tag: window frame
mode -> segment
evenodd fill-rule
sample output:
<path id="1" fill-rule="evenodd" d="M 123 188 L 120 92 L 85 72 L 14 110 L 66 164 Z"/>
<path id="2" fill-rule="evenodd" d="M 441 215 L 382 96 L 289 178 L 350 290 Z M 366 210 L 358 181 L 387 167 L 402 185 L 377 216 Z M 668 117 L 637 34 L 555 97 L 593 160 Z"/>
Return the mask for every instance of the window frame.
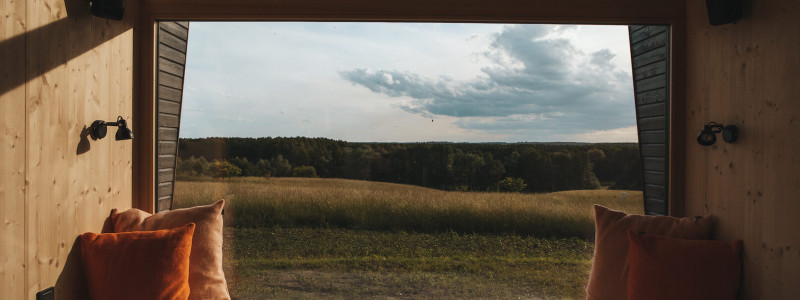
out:
<path id="1" fill-rule="evenodd" d="M 675 76 L 685 73 L 686 13 L 685 2 L 650 0 L 634 1 L 612 0 L 573 0 L 568 3 L 551 1 L 494 0 L 489 7 L 487 1 L 473 0 L 341 0 L 337 1 L 321 0 L 234 0 L 222 2 L 214 0 L 146 0 L 138 3 L 139 23 L 136 39 L 138 43 L 138 100 L 134 106 L 134 129 L 137 134 L 134 145 L 133 191 L 134 207 L 150 212 L 155 212 L 157 183 L 156 154 L 157 149 L 156 106 L 156 50 L 157 22 L 173 20 L 192 21 L 340 21 L 441 22 L 524 23 L 624 25 L 640 25 L 657 24 L 670 26 L 668 141 L 668 192 L 669 215 L 684 216 L 683 191 L 683 169 L 685 165 L 685 96 L 685 76 Z"/>

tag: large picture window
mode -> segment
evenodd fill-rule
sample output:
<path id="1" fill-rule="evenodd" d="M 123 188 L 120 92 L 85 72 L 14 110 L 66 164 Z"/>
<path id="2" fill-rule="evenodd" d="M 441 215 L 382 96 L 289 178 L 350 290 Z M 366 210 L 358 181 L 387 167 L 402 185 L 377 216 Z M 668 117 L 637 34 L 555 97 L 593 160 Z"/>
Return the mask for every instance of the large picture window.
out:
<path id="1" fill-rule="evenodd" d="M 447 244 L 442 232 L 463 236 L 459 243 L 474 243 L 477 239 L 494 238 L 493 243 L 508 243 L 507 236 L 523 239 L 522 248 L 542 243 L 563 243 L 563 238 L 579 238 L 559 255 L 589 256 L 579 240 L 591 236 L 591 217 L 584 212 L 578 221 L 547 225 L 532 219 L 543 210 L 554 216 L 562 205 L 578 205 L 581 200 L 623 202 L 631 213 L 641 210 L 642 188 L 636 116 L 628 38 L 636 32 L 625 27 L 542 25 L 395 23 L 192 23 L 192 35 L 183 53 L 188 53 L 177 115 L 180 123 L 174 138 L 176 166 L 160 156 L 158 161 L 178 168 L 159 173 L 159 180 L 178 175 L 173 192 L 164 187 L 159 208 L 190 206 L 228 197 L 228 258 L 237 266 L 228 273 L 260 273 L 228 280 L 239 297 L 255 290 L 283 296 L 384 295 L 388 293 L 461 293 L 467 281 L 486 279 L 487 265 L 466 273 L 450 270 L 464 261 L 425 271 L 416 261 L 383 274 L 369 271 L 388 267 L 384 262 L 348 268 L 352 261 L 334 266 L 308 264 L 324 257 L 364 257 L 366 251 L 390 260 L 407 256 L 438 261 L 451 254 L 481 261 L 497 255 Z M 581 289 L 552 293 L 563 286 L 534 289 L 500 288 L 490 284 L 459 296 L 486 297 L 491 289 L 505 295 L 576 295 Z M 310 241 L 322 242 L 332 238 L 352 239 L 359 249 L 332 248 L 305 252 L 310 257 L 294 260 L 279 250 L 288 247 L 325 248 Z M 410 236 L 402 245 L 423 244 L 444 250 L 424 255 L 418 245 L 388 251 L 379 246 L 369 250 L 365 239 L 399 240 L 398 231 Z M 401 269 L 411 269 L 433 281 L 455 276 L 443 285 L 414 284 Z M 369 277 L 398 281 L 370 292 L 356 288 Z M 305 236 L 300 244 L 267 242 L 262 235 Z M 306 289 L 291 295 L 284 276 L 304 277 Z M 188 28 L 189 23 L 159 25 L 170 43 L 176 45 L 174 30 Z M 264 265 L 243 258 L 248 249 L 266 247 L 256 255 Z M 567 271 L 579 286 L 584 271 L 579 264 Z M 273 264 L 287 261 L 305 266 L 277 272 Z M 325 278 L 331 284 L 324 288 L 311 283 Z M 270 278 L 266 285 L 253 282 L 260 275 Z M 172 189 L 173 181 L 165 180 L 158 185 Z M 520 276 L 526 268 L 506 270 Z M 166 72 L 177 70 L 173 64 L 164 64 Z M 341 282 L 350 275 L 357 279 L 355 283 Z M 326 203 L 328 209 L 308 209 Z M 578 189 L 596 192 L 557 192 Z M 165 53 L 174 53 L 177 47 L 167 47 Z M 550 203 L 536 208 L 531 202 Z M 603 32 L 616 31 L 615 39 Z M 504 259 L 520 259 L 513 254 Z"/>

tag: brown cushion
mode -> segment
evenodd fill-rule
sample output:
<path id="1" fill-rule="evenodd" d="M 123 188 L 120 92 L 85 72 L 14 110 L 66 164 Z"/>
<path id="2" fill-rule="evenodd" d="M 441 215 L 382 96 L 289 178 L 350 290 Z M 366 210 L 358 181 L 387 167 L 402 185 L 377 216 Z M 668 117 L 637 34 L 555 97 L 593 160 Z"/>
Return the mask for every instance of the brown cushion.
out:
<path id="1" fill-rule="evenodd" d="M 223 219 L 221 213 L 224 206 L 224 200 L 220 200 L 215 203 L 207 205 L 161 212 L 153 215 L 138 209 L 130 209 L 118 214 L 114 209 L 103 231 L 119 232 L 167 229 L 182 226 L 188 223 L 195 223 L 196 227 L 192 243 L 190 262 L 189 284 L 191 291 L 189 299 L 230 299 L 222 266 L 222 242 Z"/>
<path id="2" fill-rule="evenodd" d="M 190 292 L 188 279 L 190 254 L 194 224 L 189 224 L 182 227 L 166 230 L 99 234 L 85 233 L 80 236 L 81 253 L 90 299 L 188 299 Z"/>
<path id="3" fill-rule="evenodd" d="M 649 235 L 641 235 L 629 231 L 628 236 L 630 244 L 628 253 L 629 273 L 627 284 L 627 295 L 629 300 L 691 299 L 736 299 L 741 273 L 741 263 L 740 254 L 742 246 L 742 240 L 731 242 L 689 240 Z"/>
<path id="4" fill-rule="evenodd" d="M 623 212 L 612 210 L 599 205 L 594 205 L 596 229 L 593 264 L 587 288 L 587 300 L 611 300 L 626 299 L 627 268 L 626 261 L 628 246 L 627 232 L 630 231 L 695 240 L 708 239 L 713 221 L 710 217 L 693 217 L 679 218 L 662 216 L 629 215 Z"/>

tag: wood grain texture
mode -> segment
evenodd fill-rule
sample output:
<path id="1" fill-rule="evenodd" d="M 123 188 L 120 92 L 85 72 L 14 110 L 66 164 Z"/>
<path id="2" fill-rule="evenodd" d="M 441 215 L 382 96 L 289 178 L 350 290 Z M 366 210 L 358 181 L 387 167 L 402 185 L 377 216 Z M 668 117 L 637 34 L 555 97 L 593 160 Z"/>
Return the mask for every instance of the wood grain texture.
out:
<path id="1" fill-rule="evenodd" d="M 133 124 L 138 136 L 134 140 L 133 189 L 134 207 L 151 213 L 155 211 L 156 169 L 156 130 L 155 116 L 156 112 L 155 65 L 155 53 L 157 46 L 155 42 L 155 21 L 149 14 L 146 7 L 141 7 L 138 34 L 138 67 L 137 72 L 139 83 L 138 104 L 134 108 L 134 114 L 140 122 Z"/>
<path id="2" fill-rule="evenodd" d="M 167 114 L 176 115 L 180 114 L 180 102 L 177 102 L 165 100 L 159 100 L 158 102 L 159 112 Z"/>
<path id="3" fill-rule="evenodd" d="M 0 299 L 34 299 L 36 292 L 56 284 L 76 236 L 87 231 L 99 231 L 103 221 L 112 207 L 131 208 L 131 143 L 114 144 L 113 137 L 95 141 L 88 138 L 85 129 L 94 120 L 114 120 L 119 114 L 132 121 L 133 94 L 133 33 L 129 21 L 111 23 L 90 16 L 83 1 L 36 0 L 28 1 L 2 0 L 0 8 L 4 17 L 0 34 L 0 74 L 3 82 L 0 94 L 0 110 L 3 114 L 0 131 L 4 135 L 0 155 L 3 166 L 0 181 L 3 221 L 3 242 L 0 246 L 1 270 Z M 57 284 L 56 293 L 63 296 L 74 288 Z"/>
<path id="4" fill-rule="evenodd" d="M 0 167 L 0 215 L 0 270 L 0 299 L 24 299 L 25 291 L 25 210 L 25 162 L 26 158 L 25 145 L 26 136 L 25 129 L 25 116 L 26 90 L 24 85 L 18 85 L 0 90 Z M 0 51 L 0 82 L 25 82 L 25 64 L 26 52 L 24 47 L 6 46 L 5 42 L 14 40 L 23 45 L 26 23 L 26 5 L 25 1 L 0 0 L 0 11 L 4 17 L 0 21 L 0 41 L 4 41 Z"/>
<path id="5" fill-rule="evenodd" d="M 160 85 L 157 90 L 158 98 L 160 99 L 169 100 L 175 102 L 181 102 L 181 98 L 182 98 L 180 89 L 176 89 Z"/>
<path id="6" fill-rule="evenodd" d="M 640 151 L 642 159 L 642 173 L 644 188 L 644 205 L 646 214 L 668 215 L 668 166 L 669 160 L 667 148 L 670 143 L 669 138 L 669 112 L 668 108 L 670 84 L 669 59 L 671 50 L 669 42 L 671 36 L 669 26 L 657 25 L 629 27 L 629 32 L 637 123 Z"/>
<path id="7" fill-rule="evenodd" d="M 156 71 L 157 75 L 157 94 L 158 104 L 156 108 L 158 135 L 158 146 L 155 155 L 159 157 L 154 168 L 159 171 L 158 182 L 158 188 L 155 192 L 155 196 L 158 200 L 156 207 L 159 211 L 166 207 L 168 209 L 172 207 L 171 201 L 174 176 L 174 170 L 176 163 L 177 144 L 179 133 L 182 93 L 189 33 L 188 22 L 181 23 L 170 21 L 158 21 L 157 42 L 158 46 Z M 165 160 L 166 156 L 172 160 Z M 164 172 L 169 169 L 169 173 Z"/>
<path id="8" fill-rule="evenodd" d="M 795 29 L 800 10 L 800 2 L 785 0 L 753 1 L 746 17 L 737 23 L 713 27 L 709 27 L 703 2 L 688 2 L 686 93 L 686 145 L 685 194 L 687 215 L 711 214 L 716 217 L 715 238 L 721 240 L 743 239 L 743 280 L 740 299 L 792 299 L 800 295 L 800 287 L 797 283 L 800 273 L 800 204 L 797 197 L 800 193 L 800 133 L 797 122 L 800 118 L 800 51 L 800 33 Z M 711 121 L 737 125 L 740 129 L 740 138 L 734 145 L 719 141 L 712 147 L 703 147 L 691 141 L 704 124 Z"/>
<path id="9" fill-rule="evenodd" d="M 486 21 L 515 22 L 584 23 L 622 24 L 631 23 L 667 23 L 683 17 L 685 4 L 681 1 L 669 1 L 647 0 L 638 1 L 616 0 L 577 0 L 566 2 L 538 0 L 531 1 L 519 0 L 497 0 L 490 3 L 480 0 L 435 0 L 378 1 L 360 0 L 328 1 L 322 0 L 280 0 L 276 1 L 238 0 L 222 2 L 207 0 L 198 1 L 180 0 L 150 0 L 143 3 L 149 13 L 156 19 L 221 20 L 231 19 L 240 20 L 338 20 L 365 21 L 377 20 L 392 21 L 459 21 L 463 22 Z"/>

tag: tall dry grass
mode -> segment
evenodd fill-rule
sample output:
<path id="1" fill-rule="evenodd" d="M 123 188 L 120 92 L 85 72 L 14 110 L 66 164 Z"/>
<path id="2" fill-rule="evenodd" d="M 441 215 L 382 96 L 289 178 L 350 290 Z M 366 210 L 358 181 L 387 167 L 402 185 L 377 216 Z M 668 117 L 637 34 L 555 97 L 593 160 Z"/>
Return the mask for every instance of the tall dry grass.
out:
<path id="1" fill-rule="evenodd" d="M 280 178 L 235 178 L 222 181 L 190 182 L 175 182 L 175 208 L 206 204 L 223 198 L 227 200 L 225 220 L 227 225 L 238 227 L 268 227 L 272 226 L 293 227 L 337 228 L 395 231 L 432 232 L 450 231 L 468 233 L 514 234 L 547 237 L 578 237 L 591 240 L 594 230 L 592 204 L 599 204 L 630 213 L 642 213 L 642 193 L 638 191 L 620 191 L 598 190 L 568 191 L 543 194 L 452 192 L 398 184 L 338 179 Z"/>

